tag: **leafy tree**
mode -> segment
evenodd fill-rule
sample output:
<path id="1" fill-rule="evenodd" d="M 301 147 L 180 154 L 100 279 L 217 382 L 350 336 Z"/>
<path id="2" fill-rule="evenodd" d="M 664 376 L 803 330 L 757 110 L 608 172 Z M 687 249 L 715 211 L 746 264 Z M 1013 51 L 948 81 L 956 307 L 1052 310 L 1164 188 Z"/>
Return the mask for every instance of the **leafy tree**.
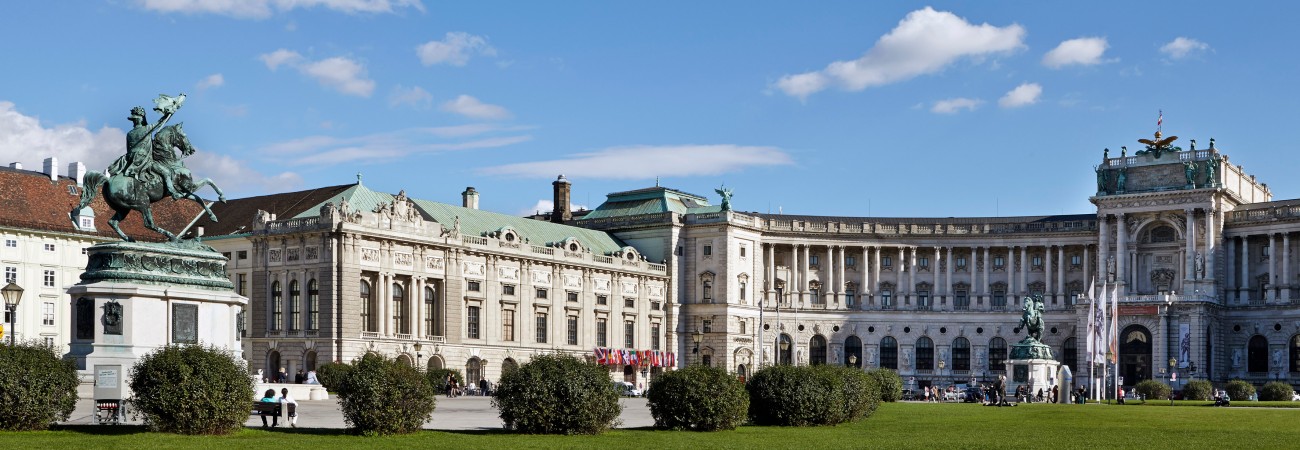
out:
<path id="1" fill-rule="evenodd" d="M 500 415 L 507 427 L 523 433 L 538 434 L 598 434 L 616 425 L 621 409 L 619 398 L 606 369 L 571 356 L 558 354 L 537 356 L 516 370 L 504 373 L 496 389 L 492 403 L 500 411 Z"/>
<path id="2" fill-rule="evenodd" d="M 130 370 L 133 412 L 135 416 L 144 418 L 149 427 L 157 431 L 194 435 L 221 435 L 240 429 L 248 418 L 254 393 L 253 383 L 243 362 L 224 348 L 196 345 L 170 345 L 159 348 L 141 358 Z"/>
<path id="3" fill-rule="evenodd" d="M 368 353 L 355 363 L 352 370 L 342 378 L 338 390 L 339 406 L 349 427 L 353 432 L 364 435 L 386 435 L 411 433 L 420 430 L 423 425 L 432 419 L 431 415 L 435 408 L 435 394 L 425 377 L 414 368 L 396 360 L 372 353 Z"/>
<path id="4" fill-rule="evenodd" d="M 844 378 L 833 371 L 810 366 L 799 366 L 777 365 L 757 371 L 746 386 L 750 394 L 749 417 L 753 423 L 760 425 L 797 426 L 832 425 L 848 420 L 845 403 Z"/>
<path id="5" fill-rule="evenodd" d="M 657 427 L 667 429 L 705 431 L 732 430 L 744 422 L 749 406 L 749 397 L 744 384 L 721 368 L 696 365 L 664 373 L 657 378 L 647 393 L 648 403 Z"/>
<path id="6" fill-rule="evenodd" d="M 1291 401 L 1295 392 L 1290 384 L 1279 381 L 1273 381 L 1266 384 L 1259 389 L 1259 400 L 1264 401 Z"/>
<path id="7" fill-rule="evenodd" d="M 1203 400 L 1207 401 L 1212 400 L 1214 390 L 1211 382 L 1207 380 L 1191 380 L 1184 386 L 1182 391 L 1184 399 L 1191 400 Z"/>
<path id="8" fill-rule="evenodd" d="M 1172 392 L 1171 388 L 1163 382 L 1149 379 L 1140 382 L 1135 386 L 1134 390 L 1146 400 L 1157 400 L 1168 399 Z"/>
<path id="9" fill-rule="evenodd" d="M 1255 387 L 1251 384 L 1242 380 L 1232 380 L 1224 387 L 1231 401 L 1243 401 L 1248 399 L 1255 394 Z"/>
<path id="10" fill-rule="evenodd" d="M 353 368 L 351 364 L 336 362 L 329 362 L 316 367 L 317 378 L 321 385 L 328 391 L 333 392 L 337 392 L 340 383 Z"/>
<path id="11" fill-rule="evenodd" d="M 881 401 L 886 402 L 894 402 L 899 401 L 902 397 L 902 389 L 903 383 L 901 378 L 896 371 L 885 368 L 879 368 L 867 372 L 867 374 L 875 378 L 880 390 Z"/>

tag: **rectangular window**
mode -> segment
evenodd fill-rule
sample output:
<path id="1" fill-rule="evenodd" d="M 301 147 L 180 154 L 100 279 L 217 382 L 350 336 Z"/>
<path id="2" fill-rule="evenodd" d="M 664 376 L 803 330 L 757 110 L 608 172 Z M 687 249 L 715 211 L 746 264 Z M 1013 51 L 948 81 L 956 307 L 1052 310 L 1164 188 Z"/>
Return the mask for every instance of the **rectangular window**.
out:
<path id="1" fill-rule="evenodd" d="M 930 292 L 928 291 L 922 290 L 917 292 L 917 304 L 919 309 L 930 309 Z"/>
<path id="2" fill-rule="evenodd" d="M 538 288 L 540 289 L 536 289 L 536 293 L 535 298 L 540 299 L 547 299 L 549 294 L 548 289 L 544 289 Z"/>
<path id="3" fill-rule="evenodd" d="M 954 308 L 957 310 L 965 310 L 969 309 L 969 300 L 967 291 L 956 291 L 954 295 Z"/>
<path id="4" fill-rule="evenodd" d="M 81 254 L 86 255 L 88 254 L 88 248 L 82 248 L 81 250 Z"/>
<path id="5" fill-rule="evenodd" d="M 6 283 L 16 283 L 17 279 L 17 268 L 11 266 L 5 268 L 5 279 Z"/>
<path id="6" fill-rule="evenodd" d="M 993 258 L 993 266 L 996 268 L 1003 268 L 1005 265 L 1005 257 L 1001 256 L 997 256 Z"/>
<path id="7" fill-rule="evenodd" d="M 237 291 L 239 295 L 247 297 L 247 274 L 239 273 L 241 274 L 237 274 Z"/>
<path id="8" fill-rule="evenodd" d="M 851 307 L 855 306 L 855 299 L 856 299 L 854 290 L 846 290 L 844 296 L 845 294 L 845 302 L 846 306 Z"/>
<path id="9" fill-rule="evenodd" d="M 48 244 L 44 244 L 44 248 L 46 252 L 51 252 L 55 251 L 55 246 L 54 244 L 46 243 Z"/>
<path id="10" fill-rule="evenodd" d="M 516 285 L 502 285 L 502 294 L 506 296 L 515 296 L 515 291 Z"/>
<path id="11" fill-rule="evenodd" d="M 635 338 L 635 322 L 631 321 L 625 321 L 625 348 L 634 348 Z"/>
<path id="12" fill-rule="evenodd" d="M 579 294 L 576 292 L 568 292 L 566 293 L 567 301 L 570 302 L 578 302 L 579 300 Z"/>
<path id="13" fill-rule="evenodd" d="M 1076 254 L 1077 255 L 1071 255 L 1071 265 L 1073 266 L 1077 266 L 1081 265 L 1081 256 Z"/>
<path id="14" fill-rule="evenodd" d="M 502 340 L 505 341 L 511 342 L 515 340 L 515 319 L 514 321 L 515 311 L 511 310 L 502 310 Z"/>
<path id="15" fill-rule="evenodd" d="M 1032 259 L 1032 266 L 1039 267 L 1043 266 L 1043 258 L 1040 256 L 1033 256 Z"/>
<path id="16" fill-rule="evenodd" d="M 745 282 L 740 282 L 739 285 L 739 299 L 743 301 L 744 300 L 746 299 L 746 291 L 747 283 Z"/>
<path id="17" fill-rule="evenodd" d="M 883 309 L 891 309 L 893 305 L 892 300 L 892 291 L 887 289 L 880 292 L 881 299 L 880 304 Z"/>
<path id="18" fill-rule="evenodd" d="M 237 251 L 236 255 L 239 260 L 243 260 L 248 259 L 248 252 L 245 250 L 240 250 L 242 251 Z"/>
<path id="19" fill-rule="evenodd" d="M 702 330 L 700 330 L 704 333 L 711 333 L 712 331 L 712 320 L 708 319 L 704 319 L 703 321 L 702 319 Z"/>
<path id="20" fill-rule="evenodd" d="M 224 257 L 228 260 L 230 260 L 232 256 L 233 255 L 229 252 L 223 252 L 222 255 Z"/>
<path id="21" fill-rule="evenodd" d="M 711 365 L 711 355 L 702 355 L 701 360 L 701 364 L 706 367 L 712 366 Z"/>
<path id="22" fill-rule="evenodd" d="M 575 316 L 567 316 L 567 345 L 578 345 L 578 318 Z"/>
<path id="23" fill-rule="evenodd" d="M 747 248 L 743 245 L 739 247 L 739 253 L 741 258 L 742 258 L 746 257 L 747 253 Z"/>
<path id="24" fill-rule="evenodd" d="M 884 267 L 892 267 L 892 257 L 888 256 L 882 256 L 881 259 L 881 266 Z"/>
<path id="25" fill-rule="evenodd" d="M 739 330 L 739 335 L 743 335 L 747 334 L 747 324 L 748 323 L 743 320 L 742 320 L 738 322 Z"/>
<path id="26" fill-rule="evenodd" d="M 650 309 L 656 311 L 661 309 L 661 305 L 660 302 L 655 301 L 651 301 L 653 302 L 650 302 Z"/>
<path id="27" fill-rule="evenodd" d="M 854 256 L 846 256 L 845 259 L 845 265 L 848 267 L 854 267 L 856 264 L 856 260 Z"/>
<path id="28" fill-rule="evenodd" d="M 467 291 L 472 292 L 481 292 L 481 282 L 472 280 L 468 280 L 467 283 Z"/>
<path id="29" fill-rule="evenodd" d="M 712 246 L 710 245 L 704 245 L 703 248 L 703 255 L 706 256 L 711 256 L 712 254 Z"/>
<path id="30" fill-rule="evenodd" d="M 608 296 L 604 295 L 597 295 L 596 298 L 596 303 L 599 305 L 607 305 L 608 303 Z"/>
<path id="31" fill-rule="evenodd" d="M 535 316 L 535 339 L 537 343 L 547 343 L 547 313 L 537 313 Z"/>
<path id="32" fill-rule="evenodd" d="M 55 325 L 55 304 L 52 302 L 45 302 L 42 306 L 42 321 L 43 325 L 47 326 L 51 326 Z"/>
<path id="33" fill-rule="evenodd" d="M 652 350 L 660 350 L 660 324 L 656 323 L 651 325 L 651 338 Z"/>
<path id="34" fill-rule="evenodd" d="M 967 264 L 967 259 L 963 256 L 958 256 L 960 257 L 956 257 L 956 262 L 955 260 L 956 267 L 961 268 L 965 268 Z"/>
<path id="35" fill-rule="evenodd" d="M 636 302 L 635 298 L 625 298 L 625 308 L 634 308 L 636 304 Z"/>
<path id="36" fill-rule="evenodd" d="M 476 306 L 471 306 L 467 308 L 467 338 L 472 339 L 480 339 L 480 308 Z"/>
<path id="37" fill-rule="evenodd" d="M 992 295 L 992 307 L 996 309 L 1000 309 L 1005 308 L 1006 304 L 1006 298 L 1005 291 L 995 290 Z"/>
<path id="38" fill-rule="evenodd" d="M 598 318 L 596 321 L 596 347 L 608 347 L 608 326 L 607 319 L 603 318 Z"/>
<path id="39" fill-rule="evenodd" d="M 55 287 L 55 271 L 51 270 L 44 270 L 43 277 L 43 285 L 46 287 Z"/>
<path id="40" fill-rule="evenodd" d="M 17 246 L 17 241 L 14 239 L 6 239 L 5 242 L 5 246 L 9 248 L 16 248 Z"/>
<path id="41" fill-rule="evenodd" d="M 808 261 L 809 265 L 814 266 L 819 266 L 820 264 L 819 265 L 820 260 L 818 255 L 811 255 L 808 257 Z"/>
<path id="42" fill-rule="evenodd" d="M 45 337 L 44 340 L 46 346 L 54 346 L 54 338 L 52 337 Z"/>
<path id="43" fill-rule="evenodd" d="M 929 267 L 929 261 L 928 257 L 920 257 L 918 260 L 918 265 L 921 267 Z"/>
<path id="44" fill-rule="evenodd" d="M 1261 251 L 1261 255 L 1264 257 L 1268 257 L 1270 254 L 1269 249 L 1270 251 L 1270 245 L 1266 244 L 1262 246 Z"/>

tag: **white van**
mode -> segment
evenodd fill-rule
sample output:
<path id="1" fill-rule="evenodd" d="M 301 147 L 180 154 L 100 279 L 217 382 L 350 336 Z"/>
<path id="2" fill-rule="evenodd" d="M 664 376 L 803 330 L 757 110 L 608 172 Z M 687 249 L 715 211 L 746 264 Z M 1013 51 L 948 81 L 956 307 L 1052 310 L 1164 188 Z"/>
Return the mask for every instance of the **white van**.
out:
<path id="1" fill-rule="evenodd" d="M 616 381 L 612 383 L 616 391 L 618 391 L 621 396 L 636 397 L 642 396 L 641 390 L 637 389 L 632 383 L 624 381 Z"/>

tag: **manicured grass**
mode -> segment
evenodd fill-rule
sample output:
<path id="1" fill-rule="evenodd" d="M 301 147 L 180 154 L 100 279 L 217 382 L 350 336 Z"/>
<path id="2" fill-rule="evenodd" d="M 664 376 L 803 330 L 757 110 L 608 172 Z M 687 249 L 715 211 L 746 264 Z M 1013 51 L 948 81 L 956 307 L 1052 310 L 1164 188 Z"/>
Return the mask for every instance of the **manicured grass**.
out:
<path id="1" fill-rule="evenodd" d="M 833 427 L 803 428 L 745 427 L 729 432 L 704 433 L 643 430 L 617 430 L 598 436 L 531 436 L 492 431 L 454 432 L 422 432 L 411 435 L 379 438 L 365 438 L 346 435 L 342 430 L 281 429 L 273 432 L 250 428 L 233 435 L 217 437 L 189 437 L 144 432 L 136 427 L 78 426 L 46 432 L 0 433 L 0 448 L 121 448 L 125 449 L 200 448 L 307 448 L 320 449 L 358 446 L 366 448 L 631 448 L 944 448 L 1251 448 L 1295 448 L 1300 439 L 1300 411 L 1289 409 L 1191 407 L 1176 408 L 1030 404 L 999 408 L 967 404 L 892 403 L 883 405 L 876 415 L 865 421 Z"/>

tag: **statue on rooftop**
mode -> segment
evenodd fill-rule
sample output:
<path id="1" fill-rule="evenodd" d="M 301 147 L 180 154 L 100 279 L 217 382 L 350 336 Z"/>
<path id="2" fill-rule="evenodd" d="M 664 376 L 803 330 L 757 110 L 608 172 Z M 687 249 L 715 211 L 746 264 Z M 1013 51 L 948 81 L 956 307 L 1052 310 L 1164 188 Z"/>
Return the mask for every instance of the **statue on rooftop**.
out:
<path id="1" fill-rule="evenodd" d="M 1145 150 L 1138 151 L 1137 155 L 1151 153 L 1154 159 L 1159 159 L 1163 152 L 1174 152 L 1181 151 L 1181 148 L 1175 147 L 1170 144 L 1179 138 L 1174 136 L 1163 138 L 1161 132 L 1157 131 L 1154 135 L 1154 139 L 1137 139 L 1138 142 L 1146 145 Z"/>
<path id="2" fill-rule="evenodd" d="M 1192 162 L 1188 161 L 1183 163 L 1184 167 L 1186 182 L 1187 186 L 1194 188 L 1195 184 L 1196 164 Z"/>
<path id="3" fill-rule="evenodd" d="M 215 223 L 217 218 L 204 200 L 194 192 L 205 186 L 211 186 L 221 202 L 225 201 L 223 192 L 209 179 L 195 180 L 181 160 L 197 151 L 186 135 L 181 124 L 163 126 L 184 103 L 185 94 L 174 97 L 163 95 L 154 100 L 155 108 L 162 116 L 157 124 L 149 126 L 145 111 L 140 107 L 133 108 L 129 118 L 135 126 L 127 135 L 127 153 L 118 159 L 103 173 L 89 170 L 84 177 L 84 185 L 79 204 L 72 212 L 70 217 L 91 203 L 101 190 L 105 200 L 117 213 L 107 221 L 123 240 L 135 241 L 120 229 L 118 224 L 133 210 L 141 212 L 146 227 L 166 236 L 170 242 L 180 242 L 179 236 L 154 224 L 150 205 L 168 196 L 177 199 L 185 198 L 197 202 Z"/>
<path id="4" fill-rule="evenodd" d="M 1214 187 L 1218 186 L 1218 183 L 1216 171 L 1221 159 L 1216 153 L 1210 159 L 1204 162 L 1206 176 L 1205 181 L 1205 185 L 1209 187 Z"/>
<path id="5" fill-rule="evenodd" d="M 731 206 L 730 201 L 733 195 L 733 191 L 731 189 L 725 188 L 725 185 L 719 189 L 715 189 L 715 192 L 721 196 L 721 209 L 724 211 L 731 211 Z"/>

